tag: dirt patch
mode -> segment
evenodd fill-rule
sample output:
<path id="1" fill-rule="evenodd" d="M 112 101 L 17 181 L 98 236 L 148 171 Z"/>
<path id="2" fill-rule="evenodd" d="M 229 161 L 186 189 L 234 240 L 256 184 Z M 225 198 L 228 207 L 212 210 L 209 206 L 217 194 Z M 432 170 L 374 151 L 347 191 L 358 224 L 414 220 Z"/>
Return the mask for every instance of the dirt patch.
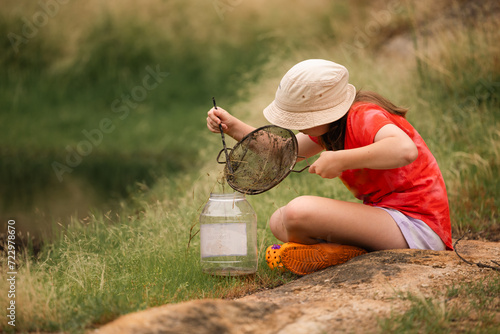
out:
<path id="1" fill-rule="evenodd" d="M 409 302 L 400 296 L 407 292 L 427 297 L 435 296 L 437 292 L 444 292 L 448 286 L 465 282 L 474 282 L 499 274 L 493 270 L 467 264 L 453 252 L 442 252 L 415 250 L 392 250 L 369 253 L 353 259 L 344 264 L 336 266 L 308 275 L 275 289 L 264 291 L 235 300 L 203 300 L 187 302 L 175 305 L 168 305 L 124 316 L 98 330 L 99 333 L 248 333 L 326 333 L 353 332 L 374 333 L 378 331 L 377 319 L 388 317 L 391 313 L 403 313 L 409 306 Z M 465 240 L 458 244 L 459 253 L 470 262 L 490 263 L 491 260 L 500 261 L 500 243 Z"/>

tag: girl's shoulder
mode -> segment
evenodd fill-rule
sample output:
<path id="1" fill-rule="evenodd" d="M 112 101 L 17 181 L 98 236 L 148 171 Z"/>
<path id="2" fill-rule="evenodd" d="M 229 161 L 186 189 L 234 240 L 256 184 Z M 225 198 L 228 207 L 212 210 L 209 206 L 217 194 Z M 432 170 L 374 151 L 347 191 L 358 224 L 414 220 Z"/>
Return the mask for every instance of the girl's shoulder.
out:
<path id="1" fill-rule="evenodd" d="M 355 122 L 362 122 L 360 121 L 371 122 L 377 120 L 377 122 L 388 122 L 386 121 L 398 123 L 405 118 L 398 115 L 393 114 L 387 110 L 380 106 L 374 103 L 370 102 L 356 102 L 350 108 L 348 117 L 348 121 Z"/>
<path id="2" fill-rule="evenodd" d="M 390 119 L 390 113 L 378 105 L 373 103 L 367 102 L 355 102 L 351 107 L 349 111 L 348 119 L 352 122 L 356 122 L 365 121 L 376 119 Z"/>
<path id="3" fill-rule="evenodd" d="M 346 142 L 345 146 L 351 148 L 365 146 L 373 142 L 379 130 L 386 125 L 393 124 L 401 128 L 406 128 L 406 126 L 402 126 L 399 116 L 393 115 L 378 105 L 373 103 L 365 102 L 357 102 L 352 106 L 347 119 Z"/>
<path id="4" fill-rule="evenodd" d="M 380 106 L 374 103 L 370 102 L 365 102 L 361 101 L 359 102 L 355 102 L 351 107 L 350 112 L 354 112 L 354 113 L 358 112 L 362 112 L 370 110 L 385 112 L 388 112 Z"/>

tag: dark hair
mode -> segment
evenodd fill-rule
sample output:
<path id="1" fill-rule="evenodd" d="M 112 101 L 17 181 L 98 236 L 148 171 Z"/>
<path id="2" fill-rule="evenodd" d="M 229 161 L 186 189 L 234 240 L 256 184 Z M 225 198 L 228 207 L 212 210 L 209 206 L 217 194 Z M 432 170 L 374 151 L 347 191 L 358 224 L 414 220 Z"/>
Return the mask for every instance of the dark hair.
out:
<path id="1" fill-rule="evenodd" d="M 345 133 L 346 131 L 348 112 L 342 118 L 330 124 L 328 132 L 319 137 L 320 144 L 327 150 L 340 150 L 344 149 Z M 359 102 L 366 102 L 375 104 L 381 107 L 391 113 L 405 118 L 408 109 L 396 106 L 392 102 L 375 92 L 358 90 L 356 94 L 353 104 Z"/>

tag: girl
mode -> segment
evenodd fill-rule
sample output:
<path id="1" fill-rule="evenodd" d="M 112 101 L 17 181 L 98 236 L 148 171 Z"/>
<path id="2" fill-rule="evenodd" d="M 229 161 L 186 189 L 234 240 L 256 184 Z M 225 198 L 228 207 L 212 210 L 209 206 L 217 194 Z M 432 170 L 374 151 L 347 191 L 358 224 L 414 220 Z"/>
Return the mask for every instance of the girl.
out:
<path id="1" fill-rule="evenodd" d="M 274 212 L 269 221 L 271 232 L 285 244 L 269 246 L 265 257 L 270 267 L 284 267 L 297 274 L 304 275 L 326 267 L 344 262 L 355 256 L 374 250 L 414 248 L 437 250 L 452 250 L 451 231 L 448 201 L 444 181 L 436 161 L 421 137 L 405 118 L 407 110 L 397 106 L 374 92 L 356 91 L 354 86 L 348 83 L 348 70 L 343 66 L 327 60 L 312 59 L 298 63 L 287 72 L 279 84 L 275 99 L 264 111 L 265 118 L 275 125 L 299 131 L 297 138 L 300 156 L 310 157 L 322 152 L 319 157 L 309 168 L 309 172 L 330 179 L 338 177 L 363 204 L 313 196 L 300 196 Z M 220 123 L 225 133 L 239 141 L 254 128 L 231 115 L 222 108 L 212 109 L 208 112 L 207 125 L 211 132 L 218 133 Z"/>

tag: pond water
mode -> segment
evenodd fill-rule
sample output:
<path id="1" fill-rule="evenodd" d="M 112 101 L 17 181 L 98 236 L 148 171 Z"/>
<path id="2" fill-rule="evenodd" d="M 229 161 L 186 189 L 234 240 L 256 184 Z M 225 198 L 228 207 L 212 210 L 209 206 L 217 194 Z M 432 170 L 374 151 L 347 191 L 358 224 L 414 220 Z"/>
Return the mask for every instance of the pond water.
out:
<path id="1" fill-rule="evenodd" d="M 137 190 L 137 183 L 152 186 L 156 178 L 168 172 L 173 174 L 180 166 L 172 165 L 165 156 L 147 157 L 129 156 L 121 155 L 93 156 L 71 172 L 64 174 L 63 180 L 59 179 L 51 166 L 54 156 L 36 153 L 23 155 L 9 155 L 4 152 L 1 156 L 0 180 L 0 240 L 5 240 L 8 220 L 12 219 L 16 221 L 17 240 L 21 247 L 30 239 L 36 250 L 42 242 L 52 239 L 55 229 L 65 228 L 73 218 L 85 222 L 88 216 L 97 212 L 111 212 L 111 216 L 117 216 L 113 213 L 120 209 L 120 204 L 127 200 L 130 194 Z"/>

